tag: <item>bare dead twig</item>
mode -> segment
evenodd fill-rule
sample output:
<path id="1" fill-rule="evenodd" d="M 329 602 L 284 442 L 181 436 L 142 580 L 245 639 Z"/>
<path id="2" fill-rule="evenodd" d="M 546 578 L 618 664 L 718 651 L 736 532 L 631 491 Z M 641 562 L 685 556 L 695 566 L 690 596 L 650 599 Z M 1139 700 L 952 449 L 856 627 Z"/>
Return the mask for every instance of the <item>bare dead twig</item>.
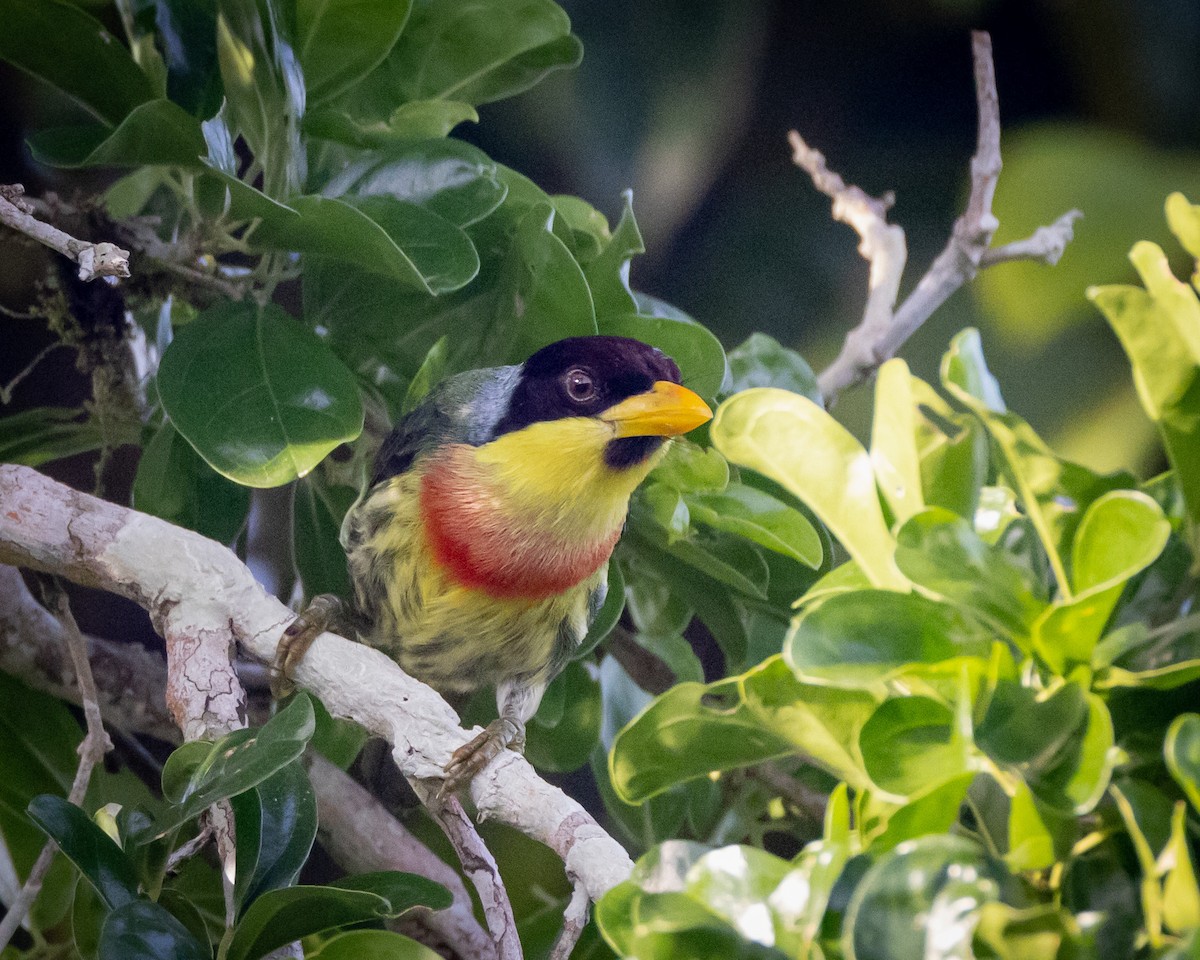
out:
<path id="1" fill-rule="evenodd" d="M 103 725 L 96 689 L 89 662 L 86 642 L 74 618 L 64 588 L 55 578 L 47 581 L 44 592 L 47 603 L 62 626 L 83 699 L 86 733 L 78 749 L 80 760 L 67 800 L 78 807 L 82 803 L 94 768 L 112 746 Z M 57 847 L 52 841 L 48 841 L 37 858 L 20 892 L 0 922 L 0 952 L 5 948 L 39 893 Z"/>
<path id="2" fill-rule="evenodd" d="M 76 239 L 63 231 L 33 216 L 33 207 L 23 198 L 24 188 L 19 184 L 0 186 L 0 222 L 75 261 L 79 267 L 79 280 L 89 281 L 99 277 L 129 278 L 129 252 L 110 242 L 95 243 Z"/>
<path id="3" fill-rule="evenodd" d="M 588 919 L 589 899 L 585 888 L 577 884 L 573 888 L 572 895 L 564 912 L 564 921 L 562 929 L 549 955 L 548 960 L 569 960 L 572 953 L 586 925 Z"/>
<path id="4" fill-rule="evenodd" d="M 902 228 L 885 222 L 890 199 L 875 200 L 856 187 L 846 185 L 838 175 L 828 170 L 821 154 L 807 146 L 797 132 L 790 132 L 794 162 L 811 176 L 816 187 L 834 200 L 833 216 L 853 227 L 861 238 L 859 250 L 870 266 L 867 303 L 861 323 L 849 332 L 836 359 L 819 375 L 818 382 L 828 407 L 845 388 L 868 379 L 882 363 L 891 358 L 949 296 L 988 266 L 1022 258 L 1050 264 L 1056 263 L 1073 234 L 1073 224 L 1082 214 L 1072 209 L 1049 226 L 1040 227 L 1031 237 L 991 250 L 990 243 L 999 223 L 992 211 L 992 200 L 1001 169 L 999 105 L 989 34 L 977 31 L 971 35 L 979 119 L 976 151 L 971 161 L 971 188 L 964 213 L 956 221 L 947 244 L 899 308 L 893 309 L 907 257 Z"/>

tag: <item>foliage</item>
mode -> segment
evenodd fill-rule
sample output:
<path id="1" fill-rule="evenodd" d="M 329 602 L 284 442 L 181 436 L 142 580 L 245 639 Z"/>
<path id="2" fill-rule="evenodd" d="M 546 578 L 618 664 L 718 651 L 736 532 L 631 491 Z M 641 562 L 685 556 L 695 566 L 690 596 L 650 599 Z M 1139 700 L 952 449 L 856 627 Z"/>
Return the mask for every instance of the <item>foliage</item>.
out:
<path id="1" fill-rule="evenodd" d="M 628 262 L 644 248 L 628 194 L 615 226 L 579 197 L 554 196 L 449 133 L 485 103 L 518 93 L 581 56 L 564 12 L 550 0 L 336 0 L 332 3 L 162 0 L 125 5 L 125 44 L 77 5 L 0 0 L 0 55 L 75 101 L 82 123 L 34 133 L 30 147 L 45 164 L 122 169 L 102 204 L 113 225 L 153 215 L 157 244 L 182 258 L 158 276 L 151 256 L 122 289 L 157 359 L 143 424 L 122 438 L 142 446 L 133 504 L 235 546 L 244 555 L 250 487 L 294 486 L 294 574 L 304 595 L 347 588 L 336 535 L 365 459 L 386 424 L 449 372 L 514 361 L 563 336 L 601 332 L 638 336 L 675 356 L 689 385 L 721 406 L 710 429 L 676 444 L 636 496 L 612 566 L 610 595 L 580 656 L 550 688 L 529 731 L 528 757 L 545 771 L 584 770 L 594 776 L 608 825 L 642 856 L 632 877 L 605 896 L 578 954 L 654 957 L 1186 957 L 1198 949 L 1200 797 L 1200 627 L 1194 615 L 1200 506 L 1200 303 L 1152 244 L 1134 247 L 1144 286 L 1092 290 L 1130 357 L 1143 406 L 1160 431 L 1172 470 L 1143 484 L 1128 474 L 1101 476 L 1057 456 L 1004 401 L 973 330 L 953 339 L 936 390 L 894 359 L 880 370 L 869 449 L 825 412 L 813 374 L 801 356 L 758 333 L 731 351 L 679 309 L 630 288 Z M 303 695 L 259 730 L 181 747 L 163 765 L 159 799 L 131 775 L 99 774 L 84 812 L 64 802 L 79 730 L 63 706 L 3 679 L 5 751 L 0 751 L 0 835 L 22 877 L 48 834 L 64 851 L 33 913 L 35 944 L 68 944 L 82 957 L 258 957 L 303 937 L 309 957 L 421 954 L 375 925 L 414 906 L 445 904 L 445 890 L 418 877 L 390 873 L 298 886 L 316 834 L 315 801 L 298 758 L 318 726 Z M 54 407 L 0 419 L 0 451 L 36 464 L 114 442 L 98 411 Z M 194 835 L 198 815 L 223 798 L 234 808 L 238 840 L 234 911 L 227 918 L 217 872 L 199 857 L 169 872 L 169 855 Z M 510 878 L 529 955 L 546 948 L 556 929 Z M 1172 196 L 1167 219 L 1187 251 L 1200 257 L 1199 210 Z M 547 855 L 499 852 L 502 868 L 549 874 Z M 348 739 L 326 730 L 319 748 L 346 755 Z M 352 459 L 328 455 L 354 440 Z"/>

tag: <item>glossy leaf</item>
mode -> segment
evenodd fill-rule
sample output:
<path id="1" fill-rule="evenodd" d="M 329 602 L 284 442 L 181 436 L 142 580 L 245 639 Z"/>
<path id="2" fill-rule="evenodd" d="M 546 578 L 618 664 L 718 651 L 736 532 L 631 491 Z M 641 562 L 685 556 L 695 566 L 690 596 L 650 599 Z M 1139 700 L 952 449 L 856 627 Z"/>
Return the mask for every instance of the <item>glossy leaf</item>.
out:
<path id="1" fill-rule="evenodd" d="M 527 734 L 526 757 L 539 769 L 554 771 L 572 771 L 584 766 L 598 743 L 601 715 L 600 686 L 584 663 L 576 660 L 569 663 L 553 682 L 547 696 L 555 693 L 561 696 L 561 709 L 552 722 L 542 722 L 542 711 L 536 714 L 528 726 Z"/>
<path id="2" fill-rule="evenodd" d="M 623 210 L 617 226 L 605 240 L 596 256 L 587 263 L 584 269 L 599 319 L 606 320 L 611 315 L 637 313 L 638 304 L 629 286 L 629 270 L 632 257 L 645 251 L 645 246 L 632 209 L 632 191 L 626 190 L 623 195 Z"/>
<path id="3" fill-rule="evenodd" d="M 188 528 L 225 544 L 230 543 L 244 526 L 250 505 L 249 491 L 214 471 L 179 434 L 170 421 L 166 421 L 153 436 L 142 452 L 134 482 L 132 503 L 137 509 Z"/>
<path id="4" fill-rule="evenodd" d="M 859 736 L 859 744 L 865 768 L 872 782 L 889 793 L 903 797 L 913 797 L 968 772 L 972 765 L 972 744 L 960 736 L 954 710 L 940 701 L 922 696 L 891 697 L 879 706 L 863 726 Z"/>
<path id="5" fill-rule="evenodd" d="M 1169 728 L 1164 744 L 1164 754 L 1168 768 L 1196 811 L 1200 814 L 1200 714 L 1188 713 L 1176 717 Z"/>
<path id="6" fill-rule="evenodd" d="M 973 773 L 963 773 L 946 780 L 908 801 L 886 811 L 885 816 L 878 810 L 872 811 L 881 818 L 882 831 L 870 835 L 870 851 L 877 855 L 891 851 L 901 844 L 918 838 L 949 833 L 958 822 L 962 805 L 975 778 Z M 929 780 L 941 780 L 934 770 Z"/>
<path id="7" fill-rule="evenodd" d="M 95 19 L 76 5 L 52 0 L 30 3 L 25 0 L 1 0 L 0 21 L 5 25 L 0 34 L 0 58 L 47 82 L 94 114 L 101 122 L 116 126 L 136 107 L 152 99 L 154 94 L 150 80 L 135 63 L 125 46 Z"/>
<path id="8" fill-rule="evenodd" d="M 1005 880 L 1003 870 L 988 860 L 974 843 L 956 836 L 927 836 L 902 845 L 879 861 L 867 872 L 853 894 L 844 922 L 842 944 L 846 954 L 860 960 L 898 960 L 902 958 L 923 957 L 932 960 L 973 957 L 970 944 L 982 905 L 999 900 Z M 913 917 L 923 917 L 923 923 L 913 923 Z"/>
<path id="9" fill-rule="evenodd" d="M 31 137 L 29 142 L 34 158 L 43 163 L 61 168 L 141 166 L 159 165 L 203 169 L 201 158 L 207 155 L 208 149 L 198 120 L 169 100 L 157 99 L 137 105 L 114 129 L 107 126 L 68 127 L 43 130 Z"/>
<path id="10" fill-rule="evenodd" d="M 167 72 L 167 90 L 171 99 L 190 113 L 204 119 L 212 117 L 221 106 L 223 91 L 217 58 L 216 41 L 216 0 L 155 0 L 155 24 L 162 41 L 161 46 Z"/>
<path id="11" fill-rule="evenodd" d="M 98 952 L 99 960 L 160 960 L 166 956 L 176 960 L 208 960 L 210 953 L 206 945 L 199 942 L 178 919 L 157 903 L 146 900 L 134 900 L 114 909 L 105 920 L 100 933 Z"/>
<path id="12" fill-rule="evenodd" d="M 711 425 L 712 442 L 729 460 L 764 474 L 802 500 L 833 533 L 876 586 L 905 591 L 910 585 L 893 560 L 895 543 L 883 518 L 869 456 L 857 441 L 819 406 L 803 396 L 772 388 L 758 388 L 739 393 L 722 403 Z"/>
<path id="13" fill-rule="evenodd" d="M 703 397 L 711 398 L 717 395 L 725 375 L 726 364 L 724 352 L 718 340 L 705 328 L 699 324 L 662 317 L 650 317 L 632 314 L 612 314 L 598 317 L 598 329 L 601 334 L 631 337 L 657 347 L 675 360 L 681 369 L 683 383 Z"/>
<path id="14" fill-rule="evenodd" d="M 740 483 L 731 485 L 721 492 L 693 494 L 687 498 L 691 518 L 714 529 L 737 534 L 766 548 L 790 557 L 814 569 L 818 568 L 823 560 L 823 548 L 819 534 L 803 514 L 766 493 Z"/>
<path id="15" fill-rule="evenodd" d="M 541 347 L 565 337 L 597 334 L 596 319 L 590 292 L 581 269 L 564 244 L 552 231 L 554 215 L 550 207 L 535 206 L 521 221 L 513 238 L 500 281 L 495 330 L 496 356 L 512 363 L 521 362 Z"/>
<path id="16" fill-rule="evenodd" d="M 237 858 L 234 894 L 239 907 L 251 903 L 264 891 L 294 885 L 316 838 L 317 822 L 316 800 L 303 764 L 298 760 L 286 765 L 251 789 L 231 798 L 237 833 Z"/>
<path id="17" fill-rule="evenodd" d="M 729 352 L 730 385 L 727 392 L 731 394 L 757 387 L 772 387 L 788 390 L 806 397 L 819 405 L 823 405 L 816 377 L 808 363 L 799 353 L 783 346 L 773 338 L 763 333 L 752 333 L 742 344 Z"/>
<path id="18" fill-rule="evenodd" d="M 1032 623 L 1046 605 L 1037 595 L 1042 586 L 1033 582 L 1024 568 L 1015 562 L 1004 549 L 986 544 L 974 531 L 969 523 L 946 510 L 929 509 L 911 518 L 897 533 L 896 561 L 902 571 L 915 583 L 937 593 L 949 601 L 962 604 L 980 618 L 1002 630 L 1024 649 L 1028 647 L 1027 635 Z"/>
<path id="19" fill-rule="evenodd" d="M 303 69 L 309 102 L 316 104 L 326 101 L 357 82 L 384 59 L 400 35 L 409 14 L 412 0 L 301 0 L 296 5 L 296 52 Z"/>
<path id="20" fill-rule="evenodd" d="M 176 751 L 163 767 L 163 791 L 176 802 L 169 814 L 156 823 L 160 832 L 165 832 L 192 819 L 216 801 L 239 794 L 256 786 L 299 757 L 313 734 L 315 725 L 313 709 L 307 695 L 301 694 L 257 731 L 238 730 L 212 744 L 195 741 Z"/>
<path id="21" fill-rule="evenodd" d="M 445 888 L 420 876 L 395 872 L 350 876 L 336 886 L 300 886 L 266 892 L 253 902 L 237 925 L 227 953 L 228 960 L 254 960 L 288 943 L 306 936 L 358 923 L 395 917 L 416 906 L 440 909 L 449 905 L 449 895 Z"/>
<path id="22" fill-rule="evenodd" d="M 961 665 L 971 664 L 976 671 L 982 670 L 991 651 L 992 635 L 956 608 L 916 594 L 903 594 L 882 590 L 859 590 L 835 594 L 820 604 L 806 609 L 794 622 L 784 647 L 784 657 L 801 678 L 852 689 L 872 689 L 884 680 L 908 672 L 928 676 L 957 676 Z"/>
<path id="23" fill-rule="evenodd" d="M 362 428 L 362 408 L 353 377 L 319 340 L 276 305 L 260 308 L 244 301 L 213 307 L 179 332 L 162 358 L 157 379 L 158 393 L 175 427 L 214 469 L 238 483 L 261 487 L 277 486 L 307 473 L 333 448 L 356 437 Z"/>
<path id="24" fill-rule="evenodd" d="M 476 105 L 511 96 L 530 87 L 550 71 L 577 64 L 583 52 L 578 40 L 570 34 L 570 23 L 564 11 L 550 0 L 432 0 L 418 5 L 384 68 L 386 97 L 393 103 L 404 100 L 453 99 Z"/>
<path id="25" fill-rule="evenodd" d="M 902 523 L 924 508 L 920 460 L 917 445 L 917 412 L 907 365 L 899 357 L 885 362 L 877 374 L 870 454 L 880 491 L 896 523 Z"/>
<path id="26" fill-rule="evenodd" d="M 437 960 L 441 955 L 414 940 L 397 933 L 381 930 L 357 930 L 337 935 L 323 942 L 315 952 L 307 955 L 312 960 Z"/>
<path id="27" fill-rule="evenodd" d="M 1133 365 L 1134 380 L 1143 409 L 1157 425 L 1184 496 L 1193 525 L 1200 520 L 1200 374 L 1200 307 L 1195 289 L 1175 278 L 1161 249 L 1153 243 L 1141 242 L 1134 247 L 1129 255 L 1146 288 L 1127 286 L 1092 287 L 1087 294 L 1108 319 Z"/>
<path id="28" fill-rule="evenodd" d="M 44 794 L 32 799 L 28 809 L 29 816 L 58 846 L 95 888 L 110 909 L 116 909 L 137 899 L 138 882 L 134 865 L 121 849 L 83 810 L 58 795 Z"/>
<path id="29" fill-rule="evenodd" d="M 637 803 L 685 780 L 794 753 L 805 753 L 839 777 L 857 786 L 866 782 L 854 745 L 859 731 L 875 708 L 876 700 L 869 694 L 801 683 L 795 679 L 777 656 L 741 676 L 708 684 L 680 683 L 656 699 L 617 735 L 612 747 L 610 770 L 612 783 L 624 800 Z"/>

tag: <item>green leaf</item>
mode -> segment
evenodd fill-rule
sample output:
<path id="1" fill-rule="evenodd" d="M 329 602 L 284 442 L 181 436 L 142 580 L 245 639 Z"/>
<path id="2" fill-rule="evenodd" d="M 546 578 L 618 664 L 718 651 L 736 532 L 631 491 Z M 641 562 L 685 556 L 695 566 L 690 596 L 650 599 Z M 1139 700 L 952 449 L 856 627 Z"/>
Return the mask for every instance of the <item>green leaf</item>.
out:
<path id="1" fill-rule="evenodd" d="M 116 909 L 137 899 L 138 882 L 134 865 L 117 844 L 78 807 L 61 797 L 51 794 L 43 794 L 33 799 L 28 806 L 28 815 L 58 846 L 95 888 L 110 909 Z"/>
<path id="2" fill-rule="evenodd" d="M 972 957 L 972 938 L 982 905 L 999 900 L 1006 879 L 1002 868 L 987 859 L 974 843 L 956 836 L 926 836 L 903 845 L 874 864 L 856 887 L 847 910 L 841 944 L 847 955 L 860 960 L 908 960 L 915 957 L 937 960 Z M 913 917 L 922 917 L 923 923 L 913 923 Z"/>
<path id="3" fill-rule="evenodd" d="M 777 655 L 744 675 L 710 684 L 680 683 L 656 699 L 614 738 L 610 760 L 611 781 L 623 800 L 639 803 L 683 781 L 789 754 L 804 753 L 840 778 L 858 786 L 867 783 L 854 746 L 859 731 L 876 707 L 876 698 L 864 692 L 839 690 L 797 681 Z"/>
<path id="4" fill-rule="evenodd" d="M 882 681 L 904 674 L 932 677 L 957 676 L 963 664 L 982 672 L 993 647 L 991 633 L 963 615 L 959 608 L 918 595 L 871 589 L 839 593 L 807 609 L 796 618 L 784 646 L 783 656 L 801 679 L 853 689 L 875 688 Z"/>
<path id="5" fill-rule="evenodd" d="M 1143 409 L 1158 427 L 1184 497 L 1193 526 L 1200 522 L 1200 305 L 1195 290 L 1175 278 L 1161 249 L 1148 241 L 1135 244 L 1129 255 L 1146 288 L 1127 286 L 1090 287 L 1087 294 L 1112 325 L 1133 366 L 1134 381 Z"/>
<path id="6" fill-rule="evenodd" d="M 1024 781 L 1018 781 L 1011 799 L 1007 835 L 1009 848 L 1004 860 L 1011 869 L 1025 871 L 1048 869 L 1054 865 L 1056 858 L 1053 832 L 1046 822 L 1048 818 L 1040 806 L 1036 796 Z"/>
<path id="7" fill-rule="evenodd" d="M 137 106 L 154 98 L 151 82 L 134 61 L 125 46 L 95 19 L 75 5 L 55 0 L 0 0 L 0 21 L 5 25 L 0 34 L 0 58 L 49 83 L 107 124 L 117 125 Z"/>
<path id="8" fill-rule="evenodd" d="M 1164 741 L 1164 753 L 1167 766 L 1196 811 L 1200 814 L 1200 714 L 1188 713 L 1175 717 Z"/>
<path id="9" fill-rule="evenodd" d="M 212 117 L 220 108 L 223 98 L 223 88 L 218 65 L 216 41 L 216 0 L 155 0 L 155 20 L 167 71 L 167 90 L 171 99 L 190 113 L 204 119 Z"/>
<path id="10" fill-rule="evenodd" d="M 1073 546 L 1073 570 L 1076 594 L 1073 599 L 1056 601 L 1034 624 L 1033 643 L 1041 659 L 1063 676 L 1076 664 L 1090 664 L 1097 643 L 1127 581 L 1154 561 L 1165 547 L 1171 527 L 1156 502 L 1139 491 L 1114 491 L 1098 498 L 1089 507 L 1077 529 Z"/>
<path id="11" fill-rule="evenodd" d="M 634 314 L 608 314 L 598 317 L 598 329 L 601 334 L 631 337 L 659 348 L 679 364 L 683 383 L 703 397 L 711 399 L 717 395 L 725 376 L 726 366 L 724 351 L 716 337 L 705 328 L 697 323 L 662 317 L 651 317 Z"/>
<path id="12" fill-rule="evenodd" d="M 35 160 L 63 169 L 99 166 L 150 166 L 159 165 L 203 169 L 201 158 L 207 155 L 208 149 L 199 121 L 169 100 L 159 99 L 137 105 L 115 128 L 100 125 L 52 128 L 38 132 L 30 138 L 29 145 Z"/>
<path id="13" fill-rule="evenodd" d="M 208 960 L 210 953 L 206 946 L 201 944 L 178 919 L 157 903 L 145 900 L 134 900 L 113 910 L 104 922 L 100 935 L 98 953 L 100 960 L 160 960 L 166 956 L 176 960 Z"/>
<path id="14" fill-rule="evenodd" d="M 562 9 L 548 0 L 431 0 L 417 5 L 405 29 L 387 61 L 376 96 L 383 101 L 451 99 L 476 105 L 512 96 L 536 84 L 547 72 L 578 64 L 583 52 L 579 41 L 570 34 L 570 21 Z"/>
<path id="15" fill-rule="evenodd" d="M 877 374 L 870 454 L 879 488 L 897 524 L 903 523 L 924 509 L 921 468 L 917 444 L 917 411 L 907 364 L 898 357 L 884 363 Z"/>
<path id="16" fill-rule="evenodd" d="M 690 538 L 676 540 L 667 544 L 667 551 L 678 560 L 746 596 L 763 600 L 767 599 L 766 586 L 769 570 L 757 549 L 745 540 L 723 533 L 697 530 Z M 714 629 L 715 634 L 720 635 L 721 631 Z"/>
<path id="17" fill-rule="evenodd" d="M 238 483 L 260 487 L 278 486 L 307 473 L 335 447 L 359 436 L 364 414 L 353 377 L 317 338 L 277 306 L 241 302 L 212 307 L 180 331 L 163 356 L 157 378 L 159 396 L 175 427 L 214 469 Z"/>
<path id="18" fill-rule="evenodd" d="M 682 493 L 697 491 L 708 491 L 719 492 L 725 490 L 729 483 L 729 467 L 724 457 L 715 449 L 703 447 L 685 437 L 677 437 L 669 444 L 666 454 L 649 476 L 652 481 L 662 483 Z"/>
<path id="19" fill-rule="evenodd" d="M 739 483 L 728 485 L 724 492 L 692 494 L 686 498 L 691 519 L 714 529 L 736 534 L 815 569 L 823 563 L 823 550 L 820 535 L 802 513 L 766 493 Z"/>
<path id="20" fill-rule="evenodd" d="M 568 664 L 551 685 L 548 696 L 556 686 L 562 698 L 562 710 L 553 723 L 542 724 L 540 711 L 534 717 L 528 727 L 526 757 L 539 769 L 560 772 L 575 770 L 585 765 L 598 742 L 601 716 L 600 685 L 581 661 L 575 660 Z"/>
<path id="21" fill-rule="evenodd" d="M 732 394 L 757 387 L 772 387 L 788 390 L 806 397 L 819 405 L 823 405 L 816 377 L 809 365 L 800 354 L 779 344 L 775 339 L 763 333 L 752 333 L 742 344 L 727 353 L 731 379 L 728 393 Z"/>
<path id="22" fill-rule="evenodd" d="M 1163 855 L 1174 863 L 1168 870 L 1163 882 L 1162 905 L 1163 920 L 1170 929 L 1181 934 L 1200 927 L 1200 886 L 1197 882 L 1196 869 L 1191 855 L 1186 823 L 1186 805 L 1182 800 L 1175 804 L 1171 822 L 1171 839 Z"/>
<path id="23" fill-rule="evenodd" d="M 303 68 L 309 103 L 317 104 L 327 101 L 365 76 L 385 58 L 399 37 L 409 14 L 412 0 L 300 0 L 296 3 L 297 55 Z"/>
<path id="24" fill-rule="evenodd" d="M 875 785 L 894 795 L 910 799 L 971 771 L 973 760 L 972 744 L 959 735 L 954 710 L 940 701 L 922 696 L 892 697 L 880 704 L 864 725 L 859 736 L 859 745 L 866 771 Z"/>
<path id="25" fill-rule="evenodd" d="M 0 418 L 0 462 L 13 463 L 36 467 L 51 461 L 101 448 L 106 443 L 106 436 L 98 422 L 89 418 L 80 421 L 83 411 L 64 407 L 37 407 Z M 137 436 L 136 429 L 130 428 L 128 442 L 136 442 Z"/>
<path id="26" fill-rule="evenodd" d="M 173 753 L 163 768 L 163 793 L 175 801 L 175 805 L 156 825 L 161 834 L 191 820 L 216 801 L 242 793 L 263 782 L 302 754 L 315 729 L 313 708 L 307 696 L 301 693 L 257 731 L 238 730 L 212 744 L 196 741 L 200 746 L 185 745 Z"/>
<path id="27" fill-rule="evenodd" d="M 399 141 L 447 136 L 454 127 L 463 122 L 478 122 L 478 115 L 472 106 L 458 101 L 426 100 L 400 104 L 385 121 L 358 121 L 337 108 L 317 108 L 306 113 L 303 125 L 304 132 L 311 137 L 330 140 L 361 149 L 373 149 L 387 147 Z"/>
<path id="28" fill-rule="evenodd" d="M 309 960 L 439 960 L 440 954 L 409 938 L 395 932 L 380 930 L 359 930 L 339 934 L 323 942 L 315 952 L 308 954 Z"/>
<path id="29" fill-rule="evenodd" d="M 909 583 L 894 562 L 895 543 L 884 521 L 869 456 L 853 436 L 809 398 L 774 388 L 756 388 L 739 393 L 722 403 L 710 427 L 713 443 L 729 460 L 766 475 L 803 501 L 838 539 L 875 586 L 899 590 L 908 590 Z"/>
<path id="30" fill-rule="evenodd" d="M 521 362 L 538 349 L 565 337 L 597 334 L 596 319 L 591 296 L 583 272 L 566 247 L 552 231 L 554 216 L 552 208 L 539 205 L 530 210 L 520 221 L 503 268 L 493 338 L 497 347 L 488 353 L 511 363 Z"/>
<path id="31" fill-rule="evenodd" d="M 297 482 L 293 505 L 294 556 L 306 597 L 310 599 L 318 594 L 330 593 L 340 597 L 349 597 L 352 592 L 345 552 L 339 541 L 342 520 L 357 495 L 350 487 L 327 485 L 314 473 Z"/>
<path id="32" fill-rule="evenodd" d="M 1072 600 L 1071 584 L 1066 565 L 1066 553 L 1072 541 L 1076 525 L 1091 502 L 1110 489 L 1133 485 L 1120 476 L 1101 477 L 1082 467 L 1057 458 L 1026 422 L 1016 415 L 996 411 L 998 392 L 990 386 L 994 381 L 983 365 L 977 331 L 968 329 L 956 336 L 942 362 L 942 381 L 947 390 L 982 422 L 1000 455 L 997 464 L 999 471 L 1018 496 L 1043 545 L 1063 599 Z M 971 391 L 990 396 L 990 400 L 981 399 Z"/>
<path id="33" fill-rule="evenodd" d="M 214 471 L 179 434 L 168 419 L 156 432 L 142 452 L 133 486 L 133 504 L 137 509 L 193 530 L 224 544 L 232 542 L 246 522 L 250 498 L 247 490 Z"/>
<path id="34" fill-rule="evenodd" d="M 632 257 L 645 251 L 644 243 L 633 212 L 631 189 L 623 192 L 623 207 L 621 217 L 616 228 L 602 245 L 597 255 L 586 264 L 584 270 L 595 304 L 597 316 L 606 321 L 610 315 L 637 313 L 638 305 L 629 285 L 629 268 Z"/>
<path id="35" fill-rule="evenodd" d="M 921 837 L 951 833 L 958 821 L 962 805 L 975 778 L 973 773 L 965 773 L 951 778 L 903 804 L 888 811 L 883 816 L 882 830 L 870 838 L 870 851 L 876 855 L 892 851 L 901 844 Z"/>
<path id="36" fill-rule="evenodd" d="M 915 583 L 938 594 L 951 603 L 960 604 L 986 622 L 1000 629 L 1024 650 L 1029 648 L 1028 634 L 1032 624 L 1046 604 L 1038 595 L 1042 585 L 1033 582 L 1024 568 L 1013 560 L 1007 550 L 986 544 L 975 532 L 967 521 L 946 510 L 935 508 L 914 515 L 897 533 L 896 562 L 903 573 Z"/>
<path id="37" fill-rule="evenodd" d="M 317 826 L 317 810 L 315 797 L 302 761 L 296 760 L 284 766 L 256 786 L 231 798 L 237 833 L 237 858 L 234 893 L 237 904 L 242 907 L 253 902 L 262 892 L 294 885 L 315 841 Z"/>
<path id="38" fill-rule="evenodd" d="M 450 896 L 444 887 L 420 876 L 392 871 L 347 877 L 334 886 L 300 886 L 266 892 L 253 902 L 237 926 L 227 954 L 228 960 L 254 960 L 290 942 L 304 937 L 356 923 L 393 918 L 416 906 L 442 909 L 450 904 Z"/>

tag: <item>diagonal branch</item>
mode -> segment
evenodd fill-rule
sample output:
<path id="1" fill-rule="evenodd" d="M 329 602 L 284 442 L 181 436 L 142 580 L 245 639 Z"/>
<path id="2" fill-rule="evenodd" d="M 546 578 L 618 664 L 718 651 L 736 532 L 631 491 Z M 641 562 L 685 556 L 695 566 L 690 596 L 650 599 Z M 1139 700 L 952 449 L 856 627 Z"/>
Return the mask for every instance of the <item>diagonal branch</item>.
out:
<path id="1" fill-rule="evenodd" d="M 33 207 L 23 198 L 24 188 L 19 184 L 0 186 L 0 222 L 75 261 L 79 266 L 79 280 L 88 281 L 100 277 L 129 277 L 129 252 L 110 242 L 95 243 L 76 239 L 63 231 L 33 216 Z"/>
<path id="2" fill-rule="evenodd" d="M 1023 259 L 1055 264 L 1073 235 L 1073 223 L 1083 214 L 1072 209 L 1050 225 L 1041 227 L 1030 237 L 992 250 L 990 245 L 998 224 L 991 205 L 1001 169 L 999 104 L 989 34 L 976 31 L 971 35 L 979 119 L 976 151 L 971 161 L 971 188 L 964 213 L 955 222 L 948 243 L 898 309 L 893 309 L 906 261 L 903 229 L 885 222 L 891 197 L 875 200 L 853 185 L 847 186 L 837 174 L 828 170 L 820 153 L 808 147 L 796 132 L 789 133 L 795 164 L 808 172 L 817 188 L 834 199 L 833 217 L 852 226 L 861 237 L 859 251 L 870 265 L 867 302 L 862 321 L 847 336 L 837 357 L 817 378 L 828 407 L 842 390 L 868 379 L 881 364 L 892 357 L 946 299 L 985 268 L 1001 262 Z"/>
<path id="3" fill-rule="evenodd" d="M 221 624 L 249 656 L 271 662 L 281 631 L 295 614 L 264 590 L 231 551 L 213 541 L 153 517 L 77 492 L 26 467 L 0 464 L 0 562 L 53 571 L 78 582 L 127 596 L 147 609 L 160 633 L 167 637 L 217 636 Z M 449 706 L 428 687 L 408 676 L 381 652 L 326 632 L 316 641 L 294 673 L 296 683 L 312 690 L 333 714 L 351 719 L 391 742 L 398 769 L 408 778 L 440 780 L 442 768 L 454 750 L 468 739 Z M 481 818 L 503 822 L 550 846 L 563 860 L 569 880 L 581 884 L 593 901 L 629 875 L 633 865 L 627 853 L 578 803 L 539 778 L 527 761 L 507 750 L 474 779 L 470 793 Z M 230 690 L 212 690 L 223 717 L 237 703 Z"/>

